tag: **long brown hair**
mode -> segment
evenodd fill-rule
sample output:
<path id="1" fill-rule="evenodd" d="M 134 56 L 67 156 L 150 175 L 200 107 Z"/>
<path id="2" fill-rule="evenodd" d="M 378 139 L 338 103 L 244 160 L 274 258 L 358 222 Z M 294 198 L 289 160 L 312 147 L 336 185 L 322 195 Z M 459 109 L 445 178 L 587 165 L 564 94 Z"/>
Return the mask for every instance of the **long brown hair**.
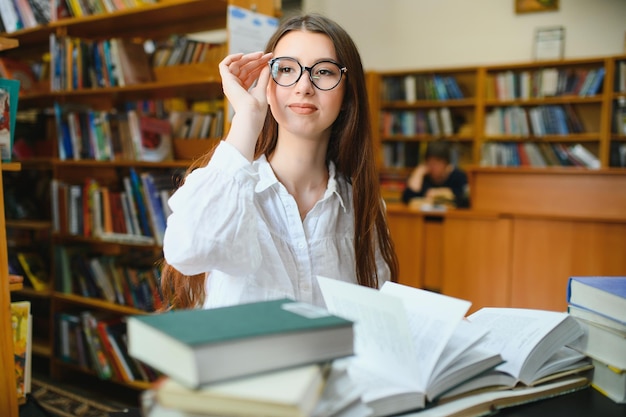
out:
<path id="1" fill-rule="evenodd" d="M 333 41 L 339 63 L 349 69 L 345 77 L 346 87 L 341 112 L 333 124 L 326 159 L 335 163 L 338 173 L 345 176 L 352 184 L 354 210 L 356 275 L 358 284 L 370 287 L 377 287 L 379 283 L 376 260 L 376 241 L 390 272 L 392 281 L 397 281 L 398 271 L 398 262 L 386 222 L 385 207 L 379 190 L 371 126 L 369 117 L 367 93 L 364 72 L 357 47 L 345 30 L 331 20 L 316 13 L 291 18 L 282 23 L 267 44 L 266 52 L 273 51 L 284 35 L 292 31 L 305 31 L 325 34 Z M 191 277 L 183 276 L 165 262 L 162 277 L 163 292 L 174 308 L 187 308 L 201 305 L 204 299 L 204 274 Z M 263 154 L 269 156 L 275 151 L 278 137 L 278 125 L 269 108 L 264 125 L 256 145 L 255 158 Z M 212 155 L 211 151 L 198 160 L 189 170 L 207 164 Z"/>

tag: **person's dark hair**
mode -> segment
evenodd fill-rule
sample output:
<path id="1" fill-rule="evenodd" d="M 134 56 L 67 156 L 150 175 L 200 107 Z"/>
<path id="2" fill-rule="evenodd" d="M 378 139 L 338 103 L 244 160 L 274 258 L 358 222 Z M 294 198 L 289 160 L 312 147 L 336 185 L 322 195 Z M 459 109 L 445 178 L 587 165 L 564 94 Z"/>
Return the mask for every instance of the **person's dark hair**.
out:
<path id="1" fill-rule="evenodd" d="M 451 160 L 451 144 L 446 140 L 435 140 L 428 143 L 425 153 L 424 159 L 427 160 L 430 158 L 436 158 L 442 160 L 449 164 Z"/>
<path id="2" fill-rule="evenodd" d="M 379 281 L 377 270 L 375 250 L 377 244 L 390 271 L 392 280 L 397 282 L 398 270 L 398 262 L 386 222 L 385 207 L 379 190 L 365 78 L 361 60 L 357 47 L 345 30 L 332 20 L 318 14 L 309 14 L 290 18 L 283 22 L 269 41 L 265 52 L 273 51 L 281 38 L 291 31 L 304 31 L 326 34 L 333 42 L 336 52 L 338 62 L 348 70 L 344 78 L 345 92 L 341 112 L 333 124 L 326 159 L 334 163 L 339 174 L 344 176 L 352 183 L 354 208 L 356 277 L 359 284 L 377 288 Z M 190 302 L 198 303 L 203 301 L 204 291 L 204 277 L 191 279 L 181 276 L 170 266 L 165 263 L 162 283 L 164 293 L 173 297 L 174 308 L 187 307 Z M 269 157 L 276 149 L 278 134 L 278 126 L 269 109 L 255 151 L 255 159 L 263 154 Z M 211 151 L 200 160 L 196 166 L 206 165 L 213 153 Z M 199 299 L 195 294 L 203 294 Z"/>

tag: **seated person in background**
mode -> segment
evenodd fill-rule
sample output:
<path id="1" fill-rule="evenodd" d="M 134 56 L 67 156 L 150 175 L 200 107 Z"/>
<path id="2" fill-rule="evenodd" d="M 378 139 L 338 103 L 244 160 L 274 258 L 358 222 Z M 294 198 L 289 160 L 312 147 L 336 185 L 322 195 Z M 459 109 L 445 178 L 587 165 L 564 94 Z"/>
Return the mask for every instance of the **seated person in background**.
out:
<path id="1" fill-rule="evenodd" d="M 419 207 L 423 203 L 434 205 L 446 205 L 461 208 L 469 207 L 468 188 L 468 181 L 466 173 L 450 163 L 450 143 L 443 140 L 429 142 L 425 153 L 424 162 L 414 169 L 408 179 L 402 197 L 404 203 L 409 204 L 412 200 L 419 202 Z"/>

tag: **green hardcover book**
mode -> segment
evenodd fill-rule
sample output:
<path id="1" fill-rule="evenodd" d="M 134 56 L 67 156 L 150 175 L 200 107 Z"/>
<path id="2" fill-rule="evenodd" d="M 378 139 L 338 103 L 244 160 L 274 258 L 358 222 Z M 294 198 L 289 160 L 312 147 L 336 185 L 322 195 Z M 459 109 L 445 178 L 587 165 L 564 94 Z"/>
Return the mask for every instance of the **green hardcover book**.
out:
<path id="1" fill-rule="evenodd" d="M 219 308 L 172 311 L 158 314 L 133 316 L 128 319 L 128 338 L 130 355 L 188 387 L 195 388 L 208 383 L 301 365 L 326 361 L 354 354 L 353 322 L 331 314 L 327 310 L 304 303 L 286 299 L 280 299 Z"/>

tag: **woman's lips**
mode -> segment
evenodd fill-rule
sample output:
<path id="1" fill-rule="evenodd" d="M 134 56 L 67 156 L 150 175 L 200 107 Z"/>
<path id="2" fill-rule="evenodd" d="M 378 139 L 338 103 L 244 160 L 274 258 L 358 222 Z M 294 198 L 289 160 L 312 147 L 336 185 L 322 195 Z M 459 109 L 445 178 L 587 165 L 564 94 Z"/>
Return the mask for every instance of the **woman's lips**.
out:
<path id="1" fill-rule="evenodd" d="M 289 105 L 289 108 L 294 112 L 298 114 L 310 114 L 316 111 L 317 109 L 314 105 L 301 103 L 297 103 L 299 104 L 293 104 Z"/>

